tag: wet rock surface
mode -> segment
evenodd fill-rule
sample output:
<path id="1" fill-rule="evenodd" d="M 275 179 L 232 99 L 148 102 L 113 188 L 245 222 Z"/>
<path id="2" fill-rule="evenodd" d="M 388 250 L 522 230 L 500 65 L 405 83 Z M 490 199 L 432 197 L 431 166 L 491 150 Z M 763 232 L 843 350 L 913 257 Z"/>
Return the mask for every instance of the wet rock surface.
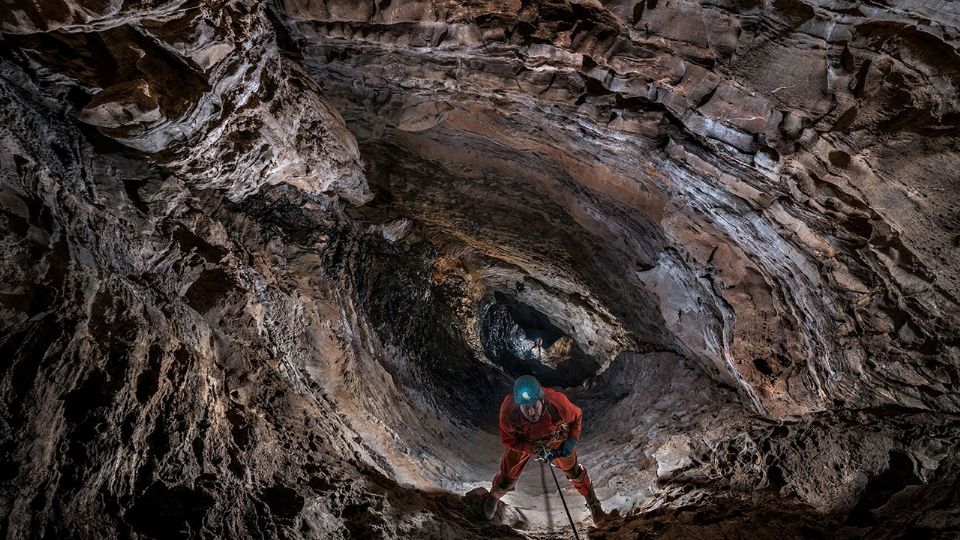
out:
<path id="1" fill-rule="evenodd" d="M 811 538 L 949 538 L 960 535 L 959 502 L 960 254 L 959 9 L 952 3 L 768 1 L 355 2 L 351 1 L 26 3 L 10 0 L 0 12 L 0 530 L 7 537 L 548 538 L 569 534 L 557 500 L 551 506 L 532 467 L 493 524 L 476 512 L 500 456 L 495 413 L 514 375 L 529 371 L 566 390 L 586 414 L 579 451 L 611 518 L 589 530 L 579 496 L 564 487 L 581 528 L 595 538 L 786 537 Z"/>

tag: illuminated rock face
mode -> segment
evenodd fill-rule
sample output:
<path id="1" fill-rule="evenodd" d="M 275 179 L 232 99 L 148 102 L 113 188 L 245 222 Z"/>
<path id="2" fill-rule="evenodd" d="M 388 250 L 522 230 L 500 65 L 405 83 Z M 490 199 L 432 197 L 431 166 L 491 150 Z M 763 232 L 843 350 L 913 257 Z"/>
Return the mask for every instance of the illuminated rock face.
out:
<path id="1" fill-rule="evenodd" d="M 498 523 L 478 520 L 474 487 L 487 486 L 500 456 L 495 413 L 514 376 L 527 371 L 564 388 L 586 415 L 580 451 L 606 507 L 622 511 L 597 538 L 714 536 L 748 530 L 806 538 L 960 534 L 957 515 L 960 352 L 960 97 L 960 9 L 952 4 L 773 1 L 483 2 L 378 1 L 6 3 L 0 15 L 0 393 L 0 531 L 11 537 L 510 537 L 550 526 L 535 470 L 525 476 Z M 587 516 L 572 494 L 576 519 Z"/>

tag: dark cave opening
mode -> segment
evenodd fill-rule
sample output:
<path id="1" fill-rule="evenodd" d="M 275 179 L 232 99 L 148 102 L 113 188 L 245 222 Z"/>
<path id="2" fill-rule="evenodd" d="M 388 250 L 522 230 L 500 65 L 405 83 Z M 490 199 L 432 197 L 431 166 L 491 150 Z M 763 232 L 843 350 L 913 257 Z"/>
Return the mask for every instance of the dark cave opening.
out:
<path id="1" fill-rule="evenodd" d="M 553 325 L 547 317 L 538 311 L 530 307 L 520 303 L 512 302 L 505 302 L 504 304 L 510 317 L 516 322 L 527 338 L 534 341 L 541 338 L 543 350 L 547 350 L 566 335 L 560 329 Z"/>
<path id="2" fill-rule="evenodd" d="M 480 334 L 484 354 L 508 374 L 514 377 L 526 374 L 534 375 L 546 386 L 570 387 L 577 386 L 596 374 L 601 364 L 584 352 L 576 341 L 551 322 L 549 317 L 532 307 L 512 299 L 501 293 L 495 293 L 494 297 L 487 300 L 481 305 L 479 318 Z M 542 338 L 542 348 L 537 349 L 535 341 Z"/>

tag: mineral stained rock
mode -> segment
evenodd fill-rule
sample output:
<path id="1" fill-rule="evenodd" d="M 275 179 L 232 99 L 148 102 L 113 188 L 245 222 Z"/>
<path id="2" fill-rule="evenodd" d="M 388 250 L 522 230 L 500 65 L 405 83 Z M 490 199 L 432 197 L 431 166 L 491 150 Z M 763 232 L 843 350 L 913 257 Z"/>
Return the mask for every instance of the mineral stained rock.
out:
<path id="1" fill-rule="evenodd" d="M 611 517 L 595 529 L 572 489 L 567 497 L 580 528 L 594 538 L 954 538 L 960 536 L 960 55 L 960 3 L 928 1 L 706 0 L 467 1 L 463 0 L 199 0 L 109 2 L 0 0 L 0 535 L 10 538 L 548 538 L 571 534 L 557 503 L 549 507 L 535 469 L 526 472 L 499 519 L 486 523 L 476 511 L 502 452 L 495 427 L 498 403 L 517 374 L 531 372 L 566 391 L 585 413 L 579 452 Z"/>

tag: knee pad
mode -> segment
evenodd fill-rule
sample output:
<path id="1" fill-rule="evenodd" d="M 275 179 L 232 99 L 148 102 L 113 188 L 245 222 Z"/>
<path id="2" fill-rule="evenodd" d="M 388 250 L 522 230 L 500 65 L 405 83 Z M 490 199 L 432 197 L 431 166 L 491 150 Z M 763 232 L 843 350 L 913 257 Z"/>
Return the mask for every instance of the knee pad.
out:
<path id="1" fill-rule="evenodd" d="M 585 467 L 581 465 L 579 467 L 580 470 L 578 475 L 574 476 L 568 476 L 572 485 L 580 494 L 586 496 L 592 489 L 592 483 Z"/>
<path id="2" fill-rule="evenodd" d="M 497 487 L 504 492 L 513 491 L 517 483 L 517 479 L 512 479 L 508 477 L 503 477 L 499 479 Z"/>
<path id="3" fill-rule="evenodd" d="M 495 478 L 492 485 L 491 494 L 493 497 L 498 499 L 508 492 L 513 490 L 517 482 L 517 479 L 512 479 L 498 474 Z"/>
<path id="4" fill-rule="evenodd" d="M 576 466 L 570 469 L 563 472 L 570 481 L 574 482 L 582 482 L 586 476 L 586 469 L 579 462 Z"/>

